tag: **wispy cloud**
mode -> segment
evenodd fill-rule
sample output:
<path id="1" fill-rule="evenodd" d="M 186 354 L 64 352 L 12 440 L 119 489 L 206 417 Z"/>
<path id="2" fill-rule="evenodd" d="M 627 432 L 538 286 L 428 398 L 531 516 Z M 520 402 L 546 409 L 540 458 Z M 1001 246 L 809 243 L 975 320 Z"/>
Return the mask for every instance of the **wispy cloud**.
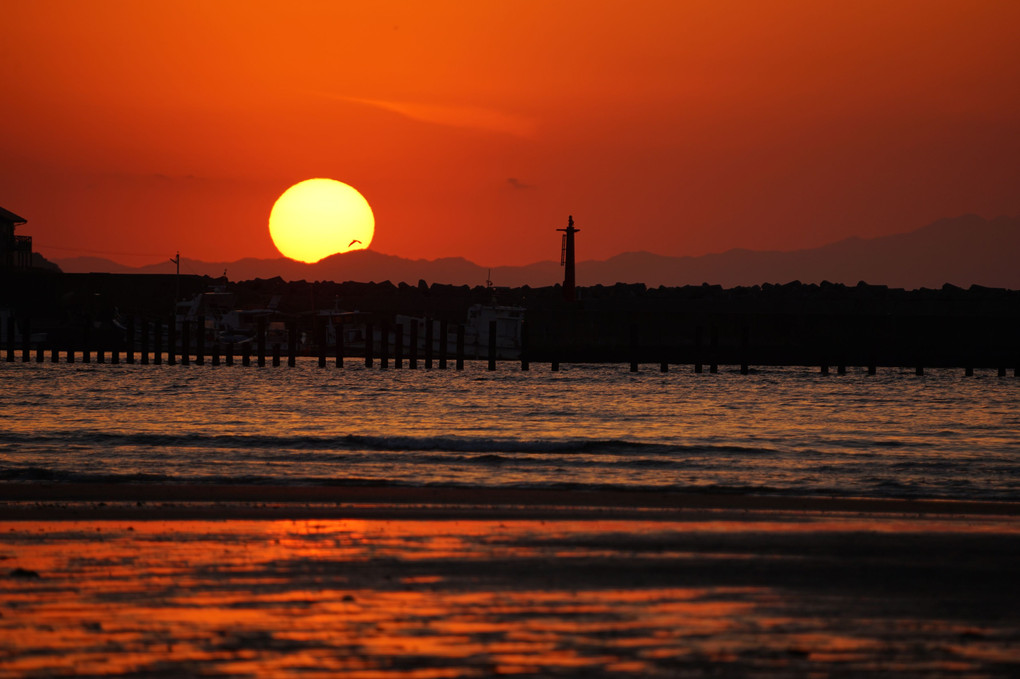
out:
<path id="1" fill-rule="evenodd" d="M 318 94 L 342 101 L 378 108 L 395 113 L 416 121 L 447 126 L 488 131 L 522 137 L 530 137 L 535 133 L 535 121 L 527 117 L 487 108 L 468 106 L 452 106 L 402 101 L 371 99 L 351 97 L 342 97 L 320 92 Z"/>

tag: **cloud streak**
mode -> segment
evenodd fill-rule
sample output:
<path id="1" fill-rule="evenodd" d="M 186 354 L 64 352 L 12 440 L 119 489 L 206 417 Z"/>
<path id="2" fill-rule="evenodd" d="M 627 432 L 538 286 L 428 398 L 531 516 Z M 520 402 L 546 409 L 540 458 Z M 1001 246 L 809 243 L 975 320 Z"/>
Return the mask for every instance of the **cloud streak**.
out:
<path id="1" fill-rule="evenodd" d="M 530 137 L 534 135 L 536 127 L 535 122 L 527 117 L 482 107 L 441 105 L 413 102 L 336 96 L 323 93 L 318 94 L 337 100 L 376 108 L 394 113 L 415 121 L 458 128 L 479 130 L 521 137 Z"/>

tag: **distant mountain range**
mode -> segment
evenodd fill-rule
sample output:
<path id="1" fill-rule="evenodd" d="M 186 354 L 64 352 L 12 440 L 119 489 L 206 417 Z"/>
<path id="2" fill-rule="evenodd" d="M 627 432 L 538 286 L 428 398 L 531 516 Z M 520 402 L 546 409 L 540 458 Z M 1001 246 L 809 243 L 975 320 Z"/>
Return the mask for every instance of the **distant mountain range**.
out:
<path id="1" fill-rule="evenodd" d="M 736 250 L 696 257 L 673 257 L 641 252 L 624 253 L 603 261 L 577 262 L 577 283 L 581 286 L 643 283 L 650 287 L 717 284 L 727 287 L 799 281 L 806 283 L 832 282 L 853 285 L 860 281 L 908 289 L 941 287 L 945 282 L 967 288 L 971 285 L 1020 289 L 1020 217 L 999 217 L 989 220 L 972 214 L 935 222 L 912 232 L 870 239 L 851 238 L 817 248 L 785 252 Z M 317 280 L 406 283 L 415 285 L 420 279 L 430 283 L 484 285 L 490 270 L 462 258 L 415 260 L 364 250 L 333 256 L 311 265 L 287 259 L 243 259 L 231 262 L 206 262 L 182 259 L 180 272 L 218 277 L 225 271 L 231 280 L 280 277 L 286 280 Z M 562 282 L 563 271 L 556 261 L 520 266 L 492 267 L 491 279 L 497 286 L 547 286 Z M 54 260 L 64 272 L 172 273 L 175 267 L 169 262 L 134 268 L 99 258 L 79 257 Z"/>

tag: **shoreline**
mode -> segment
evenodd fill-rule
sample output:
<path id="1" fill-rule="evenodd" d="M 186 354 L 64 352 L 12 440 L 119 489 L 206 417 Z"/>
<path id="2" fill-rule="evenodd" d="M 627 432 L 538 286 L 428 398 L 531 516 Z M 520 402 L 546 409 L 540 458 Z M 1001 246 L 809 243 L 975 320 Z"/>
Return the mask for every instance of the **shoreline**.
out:
<path id="1" fill-rule="evenodd" d="M 459 487 L 350 486 L 290 486 L 266 485 L 0 483 L 0 521 L 32 520 L 207 519 L 352 518 L 448 519 L 533 518 L 595 519 L 632 518 L 647 520 L 670 520 L 700 512 L 713 514 L 746 512 L 900 514 L 940 516 L 1020 516 L 1020 502 L 926 499 L 784 496 L 712 493 Z"/>

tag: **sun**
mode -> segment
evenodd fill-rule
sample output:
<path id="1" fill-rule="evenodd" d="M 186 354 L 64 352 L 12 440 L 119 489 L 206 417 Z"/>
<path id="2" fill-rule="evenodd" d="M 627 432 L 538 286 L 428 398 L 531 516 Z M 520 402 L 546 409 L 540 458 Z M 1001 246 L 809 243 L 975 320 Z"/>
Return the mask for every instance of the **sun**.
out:
<path id="1" fill-rule="evenodd" d="M 342 182 L 324 178 L 315 178 L 300 182 L 290 187 L 276 200 L 269 218 L 270 235 L 279 252 L 288 258 L 312 264 L 333 254 L 368 248 L 373 238 L 375 221 L 371 208 L 365 198 L 354 188 Z"/>

